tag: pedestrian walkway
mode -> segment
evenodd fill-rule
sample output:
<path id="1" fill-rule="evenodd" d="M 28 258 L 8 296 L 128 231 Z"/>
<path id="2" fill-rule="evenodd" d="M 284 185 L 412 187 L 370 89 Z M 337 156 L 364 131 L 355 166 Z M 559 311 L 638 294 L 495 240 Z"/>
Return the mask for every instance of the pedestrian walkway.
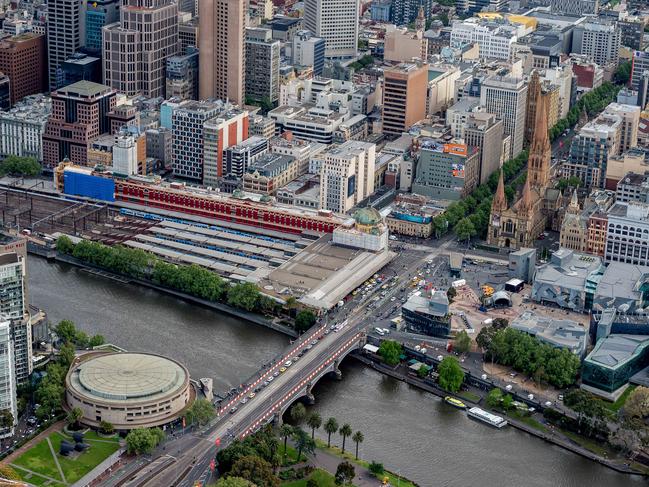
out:
<path id="1" fill-rule="evenodd" d="M 47 436 L 46 441 L 48 445 L 53 459 L 61 478 L 63 482 L 67 484 L 67 480 L 66 478 L 59 462 L 55 451 L 49 437 L 48 438 Z"/>
<path id="2" fill-rule="evenodd" d="M 309 457 L 309 462 L 315 467 L 327 471 L 333 475 L 335 475 L 338 465 L 344 460 L 338 456 L 321 449 L 317 449 L 316 454 Z M 352 461 L 355 469 L 356 475 L 353 481 L 353 484 L 358 487 L 374 487 L 381 486 L 382 482 L 375 477 L 368 469 L 355 463 Z"/>

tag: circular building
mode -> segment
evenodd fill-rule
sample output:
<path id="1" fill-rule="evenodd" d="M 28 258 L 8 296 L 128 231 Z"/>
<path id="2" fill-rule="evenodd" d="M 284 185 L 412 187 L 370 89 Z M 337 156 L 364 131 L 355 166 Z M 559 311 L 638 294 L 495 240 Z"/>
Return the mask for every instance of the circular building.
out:
<path id="1" fill-rule="evenodd" d="M 101 421 L 108 421 L 117 429 L 131 429 L 141 427 L 151 427 L 166 424 L 178 417 L 193 401 L 193 392 L 188 371 L 184 366 L 170 359 L 155 354 L 137 353 L 98 353 L 80 361 L 72 366 L 66 378 L 66 399 L 68 410 L 77 407 L 83 411 L 82 423 L 97 428 Z"/>

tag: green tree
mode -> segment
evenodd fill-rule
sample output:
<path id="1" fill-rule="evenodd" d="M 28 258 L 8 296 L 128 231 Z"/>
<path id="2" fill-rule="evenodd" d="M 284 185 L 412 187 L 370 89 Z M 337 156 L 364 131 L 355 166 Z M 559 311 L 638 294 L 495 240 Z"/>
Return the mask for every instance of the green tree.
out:
<path id="1" fill-rule="evenodd" d="M 100 431 L 106 435 L 110 435 L 114 433 L 115 429 L 113 424 L 107 421 L 103 420 L 100 423 L 99 427 Z"/>
<path id="2" fill-rule="evenodd" d="M 465 353 L 469 351 L 471 346 L 471 339 L 469 335 L 466 330 L 461 330 L 456 336 L 454 342 L 454 349 L 459 353 Z"/>
<path id="3" fill-rule="evenodd" d="M 5 430 L 10 429 L 14 424 L 14 417 L 10 409 L 4 409 L 0 411 L 0 429 Z"/>
<path id="4" fill-rule="evenodd" d="M 464 374 L 457 360 L 454 356 L 446 356 L 441 362 L 438 367 L 439 379 L 438 377 L 439 384 L 442 388 L 451 392 L 458 392 L 464 380 Z"/>
<path id="5" fill-rule="evenodd" d="M 297 315 L 295 319 L 295 329 L 298 333 L 302 333 L 312 327 L 316 323 L 316 318 L 314 314 L 311 310 L 301 310 Z"/>
<path id="6" fill-rule="evenodd" d="M 84 332 L 80 330 L 79 329 L 75 335 L 74 340 L 75 345 L 80 348 L 87 348 L 89 343 L 89 339 L 88 335 Z"/>
<path id="7" fill-rule="evenodd" d="M 322 418 L 320 414 L 316 412 L 313 412 L 308 415 L 307 421 L 307 425 L 311 428 L 312 435 L 311 436 L 312 440 L 314 437 L 315 430 L 320 428 L 322 425 Z"/>
<path id="8" fill-rule="evenodd" d="M 632 65 L 631 61 L 624 61 L 619 64 L 617 69 L 614 74 L 614 82 L 621 85 L 625 85 L 629 82 L 631 75 L 631 71 Z"/>
<path id="9" fill-rule="evenodd" d="M 283 424 L 282 424 L 279 430 L 279 436 L 283 438 L 284 442 L 284 455 L 286 455 L 287 449 L 287 443 L 288 437 L 290 437 L 293 433 L 293 427 L 290 425 L 285 423 Z"/>
<path id="10" fill-rule="evenodd" d="M 230 472 L 230 476 L 239 477 L 249 481 L 255 485 L 267 487 L 279 487 L 280 483 L 278 478 L 274 475 L 271 464 L 267 461 L 255 455 L 248 455 L 240 458 L 234 463 Z"/>
<path id="11" fill-rule="evenodd" d="M 297 456 L 298 461 L 300 461 L 303 452 L 313 454 L 315 450 L 315 440 L 310 437 L 305 431 L 300 428 L 295 428 L 293 433 L 293 437 L 297 451 L 298 455 Z"/>
<path id="12" fill-rule="evenodd" d="M 639 386 L 630 393 L 622 409 L 623 415 L 627 418 L 644 418 L 649 416 L 649 388 L 641 386 Z"/>
<path id="13" fill-rule="evenodd" d="M 21 157 L 13 155 L 10 155 L 0 162 L 0 176 L 4 176 L 8 174 L 19 176 L 27 176 L 31 177 L 39 175 L 41 171 L 41 166 L 35 158 L 27 157 Z"/>
<path id="14" fill-rule="evenodd" d="M 401 344 L 393 340 L 383 340 L 380 345 L 378 353 L 382 358 L 386 364 L 393 366 L 398 364 L 400 361 L 400 356 L 402 355 L 403 351 Z"/>
<path id="15" fill-rule="evenodd" d="M 447 293 L 447 297 L 449 301 L 449 303 L 452 303 L 457 295 L 457 289 L 454 287 L 452 286 L 448 288 Z"/>
<path id="16" fill-rule="evenodd" d="M 454 230 L 459 240 L 469 242 L 471 238 L 477 235 L 477 231 L 472 221 L 468 218 L 463 218 L 455 225 Z"/>
<path id="17" fill-rule="evenodd" d="M 506 411 L 512 408 L 513 404 L 513 399 L 511 395 L 507 393 L 502 399 L 502 406 L 505 411 Z"/>
<path id="18" fill-rule="evenodd" d="M 130 431 L 125 439 L 128 452 L 137 455 L 151 453 L 164 437 L 164 433 L 158 428 L 138 428 Z"/>
<path id="19" fill-rule="evenodd" d="M 292 406 L 289 413 L 291 418 L 295 423 L 296 425 L 300 425 L 306 419 L 307 413 L 305 406 L 301 403 L 298 402 Z"/>
<path id="20" fill-rule="evenodd" d="M 335 476 L 335 481 L 336 485 L 351 485 L 352 482 L 355 476 L 355 468 L 350 462 L 344 461 L 338 465 Z"/>
<path id="21" fill-rule="evenodd" d="M 206 399 L 203 398 L 195 400 L 187 411 L 187 418 L 190 423 L 196 423 L 200 426 L 207 424 L 214 418 L 216 414 L 215 409 L 211 402 Z"/>
<path id="22" fill-rule="evenodd" d="M 66 418 L 66 423 L 74 430 L 78 430 L 80 427 L 80 421 L 83 417 L 83 412 L 80 408 L 76 407 L 71 409 L 68 414 Z"/>
<path id="23" fill-rule="evenodd" d="M 216 482 L 215 487 L 257 487 L 256 485 L 245 479 L 238 477 L 229 476 L 229 477 L 220 479 Z"/>
<path id="24" fill-rule="evenodd" d="M 427 377 L 429 377 L 428 376 L 430 372 L 430 367 L 425 364 L 421 364 L 417 371 L 418 376 L 423 379 Z"/>
<path id="25" fill-rule="evenodd" d="M 364 436 L 362 432 L 360 431 L 356 431 L 352 437 L 352 440 L 355 444 L 355 459 L 358 460 L 359 446 L 359 444 L 363 442 L 364 440 Z"/>
<path id="26" fill-rule="evenodd" d="M 70 238 L 66 235 L 62 235 L 57 238 L 56 244 L 56 249 L 59 253 L 66 254 L 71 254 L 74 248 L 74 244 Z"/>
<path id="27" fill-rule="evenodd" d="M 60 348 L 59 353 L 59 359 L 67 370 L 74 361 L 76 355 L 74 346 L 70 343 L 66 343 Z"/>
<path id="28" fill-rule="evenodd" d="M 383 464 L 375 461 L 373 461 L 369 464 L 368 468 L 370 472 L 378 476 L 379 475 L 383 474 L 385 470 Z"/>
<path id="29" fill-rule="evenodd" d="M 494 388 L 487 394 L 486 402 L 487 406 L 491 408 L 495 408 L 500 406 L 503 399 L 502 391 L 498 388 Z"/>
<path id="30" fill-rule="evenodd" d="M 336 419 L 332 417 L 331 417 L 325 422 L 324 426 L 324 430 L 328 435 L 328 439 L 327 446 L 330 447 L 331 445 L 331 435 L 336 432 L 338 431 L 338 423 Z"/>
<path id="31" fill-rule="evenodd" d="M 321 487 L 319 481 L 314 478 L 310 478 L 307 480 L 306 487 Z"/>
<path id="32" fill-rule="evenodd" d="M 104 344 L 105 340 L 104 336 L 98 334 L 93 336 L 89 339 L 88 346 L 92 348 L 100 346 Z"/>
<path id="33" fill-rule="evenodd" d="M 260 294 L 257 288 L 253 283 L 246 282 L 233 285 L 228 291 L 227 295 L 228 297 L 228 304 L 235 307 L 243 309 L 247 311 L 252 311 L 256 309 L 257 304 Z"/>
<path id="34" fill-rule="evenodd" d="M 345 446 L 346 438 L 352 435 L 352 431 L 351 427 L 348 423 L 344 423 L 346 424 L 343 424 L 339 431 L 339 433 L 342 437 L 342 453 L 346 452 L 345 451 Z"/>
<path id="35" fill-rule="evenodd" d="M 69 320 L 62 320 L 53 328 L 58 337 L 65 343 L 70 343 L 74 342 L 77 332 L 75 324 Z"/>

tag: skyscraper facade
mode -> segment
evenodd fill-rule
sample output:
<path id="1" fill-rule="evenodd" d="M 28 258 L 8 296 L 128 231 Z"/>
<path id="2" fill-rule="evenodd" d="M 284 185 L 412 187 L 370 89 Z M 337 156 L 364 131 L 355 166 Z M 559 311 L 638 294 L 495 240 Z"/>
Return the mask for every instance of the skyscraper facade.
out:
<path id="1" fill-rule="evenodd" d="M 304 5 L 304 27 L 318 37 L 324 38 L 326 42 L 325 55 L 330 58 L 350 58 L 357 55 L 357 43 L 359 27 L 359 0 L 305 0 Z"/>
<path id="2" fill-rule="evenodd" d="M 246 78 L 245 93 L 247 99 L 259 103 L 266 100 L 275 105 L 279 97 L 280 41 L 272 39 L 272 31 L 268 29 L 258 28 L 247 29 L 246 48 Z"/>
<path id="3" fill-rule="evenodd" d="M 80 24 L 81 2 L 77 0 L 48 0 L 47 5 L 48 20 L 47 25 L 48 74 L 50 91 L 60 87 L 62 75 L 60 65 L 74 53 L 81 45 Z"/>
<path id="4" fill-rule="evenodd" d="M 199 99 L 220 99 L 243 105 L 245 98 L 245 47 L 246 25 L 246 3 L 242 0 L 202 0 L 199 7 Z"/>
<path id="5" fill-rule="evenodd" d="M 104 26 L 111 24 L 119 20 L 119 0 L 83 0 L 84 31 L 82 40 L 86 49 L 95 53 L 101 53 L 102 49 L 102 30 Z"/>
<path id="6" fill-rule="evenodd" d="M 12 414 L 14 418 L 17 418 L 16 384 L 14 373 L 14 363 L 13 344 L 11 338 L 11 329 L 10 320 L 0 320 L 0 410 L 9 410 Z M 5 438 L 13 435 L 14 429 L 13 424 L 11 427 L 0 430 L 0 438 Z"/>
<path id="7" fill-rule="evenodd" d="M 415 123 L 426 117 L 426 106 L 425 102 L 427 93 L 428 81 L 428 70 L 426 65 L 408 64 L 401 64 L 384 71 L 385 79 L 383 97 L 383 130 L 384 134 L 400 135 Z"/>
<path id="8" fill-rule="evenodd" d="M 102 29 L 103 41 L 103 67 L 104 83 L 129 96 L 140 94 L 149 97 L 164 97 L 166 82 L 166 58 L 176 54 L 178 49 L 178 35 L 177 4 L 172 0 L 125 0 L 120 9 L 120 22 L 108 25 Z"/>

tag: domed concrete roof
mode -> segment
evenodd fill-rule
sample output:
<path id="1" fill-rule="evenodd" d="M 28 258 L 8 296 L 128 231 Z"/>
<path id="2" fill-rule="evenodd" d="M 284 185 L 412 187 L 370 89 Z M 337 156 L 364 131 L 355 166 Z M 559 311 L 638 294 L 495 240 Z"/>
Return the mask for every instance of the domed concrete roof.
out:
<path id="1" fill-rule="evenodd" d="M 354 213 L 354 218 L 357 223 L 363 225 L 375 225 L 381 222 L 382 218 L 379 212 L 374 208 L 369 207 L 367 208 L 362 208 L 358 210 Z"/>

